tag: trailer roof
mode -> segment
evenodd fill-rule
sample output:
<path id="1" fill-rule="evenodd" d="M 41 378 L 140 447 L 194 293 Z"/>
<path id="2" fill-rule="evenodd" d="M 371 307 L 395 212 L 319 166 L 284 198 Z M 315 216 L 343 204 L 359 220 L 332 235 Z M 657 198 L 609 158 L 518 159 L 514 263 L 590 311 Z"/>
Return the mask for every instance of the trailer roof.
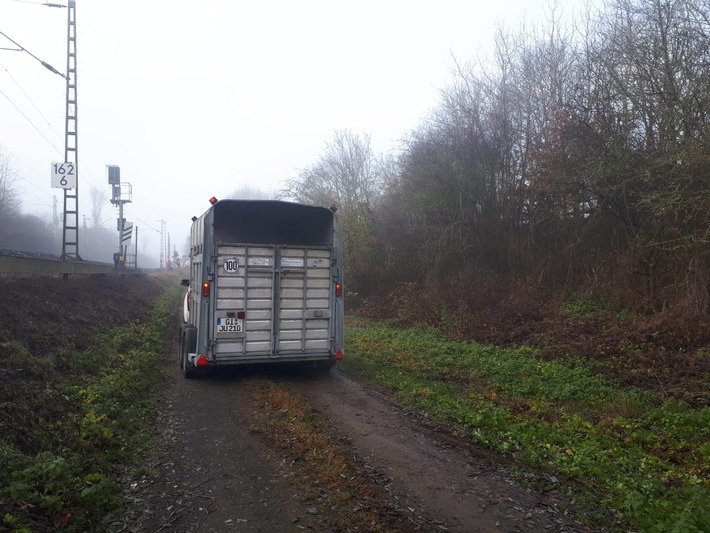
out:
<path id="1" fill-rule="evenodd" d="M 216 202 L 204 215 L 206 221 L 211 222 L 214 230 L 214 240 L 221 242 L 329 246 L 333 244 L 334 214 L 329 208 L 276 200 L 245 200 L 227 199 Z"/>

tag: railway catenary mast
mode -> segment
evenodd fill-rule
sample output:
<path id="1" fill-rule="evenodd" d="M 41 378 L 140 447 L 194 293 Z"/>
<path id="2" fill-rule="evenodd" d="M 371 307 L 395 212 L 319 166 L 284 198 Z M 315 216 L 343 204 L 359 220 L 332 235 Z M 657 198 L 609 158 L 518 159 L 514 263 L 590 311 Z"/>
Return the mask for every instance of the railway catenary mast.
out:
<path id="1" fill-rule="evenodd" d="M 76 0 L 68 0 L 67 53 L 66 98 L 65 143 L 65 155 L 64 162 L 73 164 L 78 176 L 78 130 L 77 93 L 76 36 Z M 79 247 L 78 178 L 74 189 L 64 189 L 64 212 L 63 223 L 62 260 L 80 260 Z"/>

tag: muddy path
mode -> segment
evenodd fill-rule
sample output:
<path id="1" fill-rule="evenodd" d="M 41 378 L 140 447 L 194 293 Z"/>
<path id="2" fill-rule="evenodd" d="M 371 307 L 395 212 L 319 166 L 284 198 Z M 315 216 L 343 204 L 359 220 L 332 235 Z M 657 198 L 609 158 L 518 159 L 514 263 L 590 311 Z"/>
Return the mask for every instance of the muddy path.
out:
<path id="1" fill-rule="evenodd" d="M 151 473 L 141 479 L 127 480 L 133 506 L 125 522 L 113 525 L 115 531 L 176 532 L 203 531 L 250 531 L 277 532 L 302 531 L 297 525 L 300 518 L 307 514 L 293 501 L 291 488 L 279 479 L 278 458 L 260 443 L 251 430 L 253 405 L 239 379 L 219 376 L 188 380 L 184 379 L 176 364 L 171 366 L 162 396 L 160 414 L 155 429 L 157 443 L 146 466 Z"/>
<path id="2" fill-rule="evenodd" d="M 376 470 L 387 476 L 392 494 L 408 499 L 408 507 L 446 530 L 459 532 L 538 531 L 583 531 L 582 527 L 567 517 L 560 509 L 566 503 L 560 495 L 538 493 L 523 487 L 514 480 L 509 467 L 498 463 L 495 456 L 444 431 L 396 405 L 384 395 L 364 386 L 336 371 L 324 379 L 303 378 L 284 380 L 306 397 L 312 405 L 350 439 L 358 455 Z"/>
<path id="3" fill-rule="evenodd" d="M 325 375 L 300 367 L 246 367 L 186 381 L 170 360 L 162 398 L 161 414 L 156 425 L 157 442 L 145 464 L 149 474 L 139 479 L 126 479 L 132 502 L 128 516 L 112 525 L 114 531 L 178 532 L 199 531 L 246 531 L 250 532 L 337 531 L 318 518 L 318 511 L 302 497 L 309 481 L 301 477 L 296 481 L 289 471 L 289 460 L 255 428 L 260 400 L 250 382 L 264 379 L 303 398 L 314 412 L 325 418 L 339 436 L 337 446 L 345 446 L 372 482 L 389 501 L 382 522 L 357 523 L 357 511 L 348 531 L 452 531 L 456 532 L 589 531 L 561 511 L 568 502 L 559 494 L 534 490 L 518 484 L 509 467 L 485 450 L 479 449 L 397 406 L 381 393 L 363 386 L 336 370 Z"/>

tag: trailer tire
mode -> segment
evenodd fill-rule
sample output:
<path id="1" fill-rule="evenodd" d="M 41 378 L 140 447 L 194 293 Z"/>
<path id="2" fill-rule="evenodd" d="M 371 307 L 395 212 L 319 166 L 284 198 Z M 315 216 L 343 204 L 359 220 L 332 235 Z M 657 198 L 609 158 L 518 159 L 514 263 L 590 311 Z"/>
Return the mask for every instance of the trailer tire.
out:
<path id="1" fill-rule="evenodd" d="M 197 372 L 193 363 L 188 360 L 188 354 L 192 352 L 194 353 L 196 349 L 197 330 L 191 327 L 189 328 L 185 328 L 181 340 L 181 367 L 184 377 L 188 379 L 195 377 Z"/>

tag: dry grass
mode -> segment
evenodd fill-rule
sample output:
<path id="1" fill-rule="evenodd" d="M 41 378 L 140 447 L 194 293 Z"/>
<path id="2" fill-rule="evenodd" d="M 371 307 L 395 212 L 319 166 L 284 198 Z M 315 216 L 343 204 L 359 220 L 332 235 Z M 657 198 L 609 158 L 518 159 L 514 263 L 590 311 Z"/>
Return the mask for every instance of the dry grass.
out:
<path id="1" fill-rule="evenodd" d="M 328 422 L 310 409 L 304 399 L 278 384 L 264 381 L 255 381 L 250 384 L 260 408 L 256 427 L 260 437 L 279 449 L 284 458 L 283 463 L 288 475 L 298 484 L 302 500 L 313 507 L 313 519 L 307 526 L 320 530 L 387 532 L 405 532 L 420 529 L 391 503 L 391 496 L 386 487 L 362 461 L 354 455 L 347 440 L 339 436 Z"/>

